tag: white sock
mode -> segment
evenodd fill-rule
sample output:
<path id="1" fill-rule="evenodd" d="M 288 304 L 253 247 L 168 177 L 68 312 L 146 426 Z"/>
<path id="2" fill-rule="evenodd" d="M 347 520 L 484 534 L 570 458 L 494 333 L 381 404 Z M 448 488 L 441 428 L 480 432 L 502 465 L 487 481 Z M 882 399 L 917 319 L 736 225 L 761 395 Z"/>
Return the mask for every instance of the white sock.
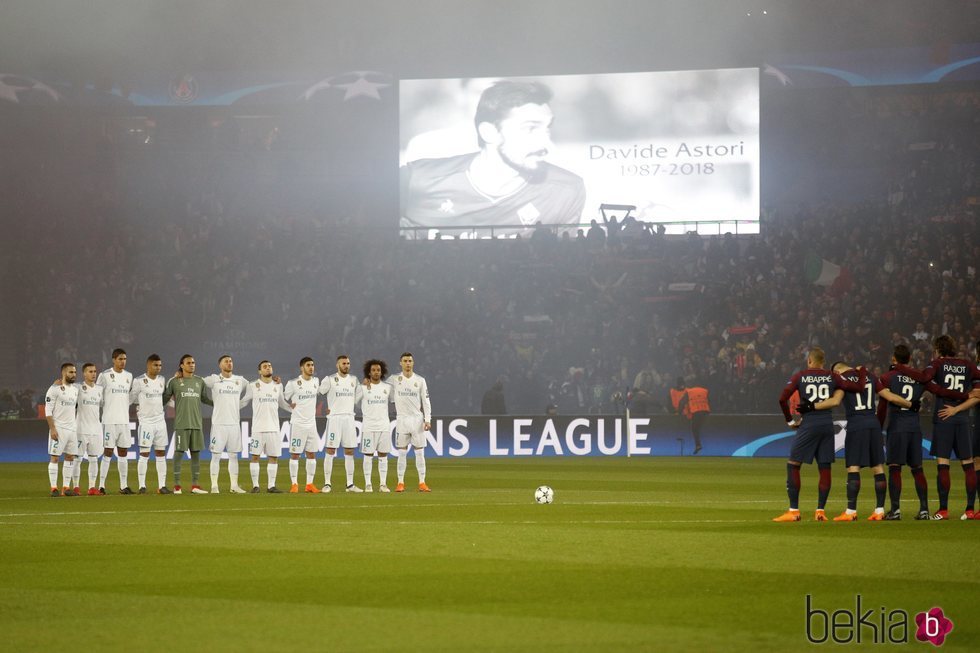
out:
<path id="1" fill-rule="evenodd" d="M 73 483 L 74 487 L 78 488 L 81 472 L 82 463 L 83 457 L 76 457 L 74 462 L 72 478 Z"/>
<path id="2" fill-rule="evenodd" d="M 148 458 L 141 455 L 138 458 L 138 476 L 139 488 L 146 487 L 146 479 L 148 464 Z"/>
<path id="3" fill-rule="evenodd" d="M 259 487 L 260 462 L 250 462 L 250 471 L 253 487 Z"/>
<path id="4" fill-rule="evenodd" d="M 218 487 L 221 461 L 221 454 L 218 452 L 212 452 L 211 456 L 210 467 L 211 487 Z"/>
<path id="5" fill-rule="evenodd" d="M 426 475 L 426 464 L 424 452 L 424 448 L 422 449 L 415 449 L 415 464 L 419 478 L 419 483 L 424 483 Z"/>
<path id="6" fill-rule="evenodd" d="M 111 455 L 106 456 L 104 455 L 101 462 L 99 473 L 99 488 L 105 488 L 110 465 L 112 459 Z"/>
<path id="7" fill-rule="evenodd" d="M 156 453 L 155 458 L 155 465 L 158 478 L 158 488 L 162 488 L 166 486 L 167 472 L 167 463 L 165 454 Z"/>
<path id="8" fill-rule="evenodd" d="M 378 462 L 379 480 L 379 485 L 386 485 L 386 481 L 388 469 L 388 456 L 384 454 L 380 454 Z"/>
<path id="9" fill-rule="evenodd" d="M 58 464 L 55 462 L 49 462 L 48 467 L 49 480 L 49 484 L 51 488 L 58 488 Z"/>
<path id="10" fill-rule="evenodd" d="M 128 487 L 128 460 L 125 453 L 121 456 L 117 456 L 117 465 L 120 482 L 120 488 Z"/>
<path id="11" fill-rule="evenodd" d="M 99 470 L 99 464 L 98 456 L 88 456 L 88 470 L 89 488 L 96 487 L 96 482 Z"/>
<path id="12" fill-rule="evenodd" d="M 299 460 L 297 459 L 290 458 L 288 467 L 290 476 L 291 484 L 295 485 L 298 484 Z"/>
<path id="13" fill-rule="evenodd" d="M 364 455 L 363 460 L 363 464 L 364 482 L 366 486 L 370 486 L 372 484 L 371 480 L 373 475 L 373 466 L 374 456 L 370 455 Z"/>
<path id="14" fill-rule="evenodd" d="M 399 451 L 397 458 L 396 466 L 398 481 L 398 483 L 404 483 L 404 478 L 407 465 L 407 450 L 405 451 Z"/>
<path id="15" fill-rule="evenodd" d="M 353 455 L 349 455 L 345 453 L 344 459 L 347 483 L 347 487 L 353 485 L 354 481 L 354 477 L 355 463 Z"/>
<path id="16" fill-rule="evenodd" d="M 323 466 L 325 478 L 325 485 L 331 485 L 332 469 L 333 462 L 336 454 L 331 454 L 327 453 L 324 459 Z"/>
<path id="17" fill-rule="evenodd" d="M 228 460 L 228 469 L 231 485 L 231 487 L 239 488 L 239 462 L 237 453 L 230 453 Z"/>
<path id="18" fill-rule="evenodd" d="M 306 465 L 305 469 L 306 473 L 306 482 L 311 485 L 314 484 L 316 471 L 316 458 L 306 458 Z"/>
<path id="19" fill-rule="evenodd" d="M 275 486 L 277 473 L 278 469 L 278 463 L 268 463 L 267 466 L 268 483 L 268 487 L 270 488 Z"/>
<path id="20" fill-rule="evenodd" d="M 64 487 L 70 487 L 73 477 L 75 460 L 66 460 L 63 464 L 63 471 L 62 469 Z"/>

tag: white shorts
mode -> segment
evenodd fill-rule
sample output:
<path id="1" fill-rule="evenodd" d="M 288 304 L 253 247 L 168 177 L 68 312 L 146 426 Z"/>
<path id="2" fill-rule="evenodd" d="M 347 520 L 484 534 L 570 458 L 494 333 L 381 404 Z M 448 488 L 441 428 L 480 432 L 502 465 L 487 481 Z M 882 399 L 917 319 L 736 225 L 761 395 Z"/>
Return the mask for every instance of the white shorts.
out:
<path id="1" fill-rule="evenodd" d="M 357 445 L 357 440 L 354 415 L 339 415 L 328 417 L 326 429 L 324 436 L 325 442 L 324 446 L 328 449 L 346 448 L 355 448 Z"/>
<path id="2" fill-rule="evenodd" d="M 299 454 L 305 452 L 316 452 L 320 451 L 320 439 L 315 425 L 306 426 L 291 424 L 289 450 L 291 454 Z"/>
<path id="3" fill-rule="evenodd" d="M 270 457 L 280 457 L 282 452 L 282 442 L 279 432 L 257 432 L 251 434 L 249 445 L 249 454 L 253 456 L 261 455 L 263 453 Z"/>
<path id="4" fill-rule="evenodd" d="M 103 424 L 103 445 L 104 449 L 118 448 L 127 449 L 133 445 L 133 439 L 128 424 L 124 425 L 115 425 Z"/>
<path id="5" fill-rule="evenodd" d="M 367 455 L 372 455 L 376 453 L 386 455 L 391 452 L 391 440 L 390 431 L 375 431 L 377 432 L 366 431 L 362 433 L 361 450 L 362 454 Z"/>
<path id="6" fill-rule="evenodd" d="M 396 421 L 396 447 L 400 449 L 408 447 L 409 443 L 413 448 L 424 448 L 426 445 L 425 431 L 423 429 L 424 423 L 422 417 L 405 417 L 399 416 Z"/>
<path id="7" fill-rule="evenodd" d="M 98 456 L 102 454 L 104 449 L 103 444 L 103 436 L 97 432 L 93 434 L 79 434 L 78 439 L 80 444 L 78 454 L 84 456 Z"/>
<path id="8" fill-rule="evenodd" d="M 241 453 L 242 449 L 242 433 L 240 425 L 211 425 L 209 449 L 212 453 L 221 453 L 225 451 L 229 453 Z"/>
<path id="9" fill-rule="evenodd" d="M 166 450 L 168 446 L 168 431 L 165 423 L 158 423 L 144 424 L 140 423 L 137 430 L 138 436 L 138 444 L 140 449 L 147 451 L 151 449 L 159 450 Z"/>
<path id="10" fill-rule="evenodd" d="M 48 445 L 48 455 L 56 457 L 65 454 L 75 456 L 78 452 L 78 437 L 76 432 L 72 430 L 62 428 L 58 430 L 59 439 L 57 441 L 52 439 L 49 432 Z"/>

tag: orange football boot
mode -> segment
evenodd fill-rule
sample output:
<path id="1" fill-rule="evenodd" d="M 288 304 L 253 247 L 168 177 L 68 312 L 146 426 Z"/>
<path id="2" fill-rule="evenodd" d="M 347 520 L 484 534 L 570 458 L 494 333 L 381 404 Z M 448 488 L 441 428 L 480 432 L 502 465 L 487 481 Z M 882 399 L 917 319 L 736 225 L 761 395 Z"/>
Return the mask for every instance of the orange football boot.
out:
<path id="1" fill-rule="evenodd" d="M 779 516 L 772 519 L 772 521 L 777 522 L 793 522 L 800 521 L 801 518 L 799 510 L 787 510 L 786 512 Z"/>

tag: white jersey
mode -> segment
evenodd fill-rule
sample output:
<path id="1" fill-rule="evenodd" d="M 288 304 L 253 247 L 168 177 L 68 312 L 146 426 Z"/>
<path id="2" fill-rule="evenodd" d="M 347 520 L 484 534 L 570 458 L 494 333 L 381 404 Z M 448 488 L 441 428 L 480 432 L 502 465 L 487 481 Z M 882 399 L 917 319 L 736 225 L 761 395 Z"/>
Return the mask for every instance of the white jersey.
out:
<path id="1" fill-rule="evenodd" d="M 96 383 L 104 388 L 104 397 L 102 423 L 108 425 L 128 425 L 130 400 L 129 395 L 133 378 L 132 374 L 126 370 L 116 373 L 112 367 L 102 372 L 99 376 Z"/>
<path id="2" fill-rule="evenodd" d="M 83 435 L 95 435 L 102 436 L 102 429 L 100 416 L 103 400 L 103 387 L 98 385 L 89 386 L 83 382 L 79 387 L 79 393 L 77 407 L 77 418 L 78 434 Z"/>
<path id="3" fill-rule="evenodd" d="M 388 432 L 390 425 L 388 410 L 388 405 L 391 399 L 392 386 L 384 382 L 367 385 L 362 392 L 361 408 L 363 420 L 362 431 L 367 432 Z"/>
<path id="4" fill-rule="evenodd" d="M 212 374 L 203 379 L 206 385 L 210 389 L 213 402 L 212 416 L 211 421 L 212 425 L 231 426 L 239 426 L 241 421 L 240 410 L 244 405 L 242 393 L 249 384 L 243 376 L 234 375 L 227 377 L 217 374 Z"/>
<path id="5" fill-rule="evenodd" d="M 300 426 L 315 426 L 316 407 L 320 380 L 315 376 L 306 381 L 300 376 L 287 382 L 284 391 L 284 396 L 286 400 L 295 404 L 290 420 L 293 425 Z"/>
<path id="6" fill-rule="evenodd" d="M 165 417 L 162 399 L 167 383 L 159 373 L 155 379 L 150 379 L 147 374 L 143 374 L 136 378 L 130 391 L 130 403 L 137 403 L 137 415 L 141 426 L 165 424 Z"/>
<path id="7" fill-rule="evenodd" d="M 252 406 L 252 432 L 279 432 L 280 424 L 278 409 L 282 408 L 288 412 L 292 412 L 291 408 L 284 398 L 282 385 L 271 381 L 267 383 L 257 380 L 248 384 L 245 397 L 242 401 L 243 405 L 251 400 Z"/>
<path id="8" fill-rule="evenodd" d="M 76 431 L 76 409 L 79 391 L 78 387 L 73 383 L 65 383 L 61 385 L 53 385 L 48 389 L 45 399 L 45 415 L 52 417 L 56 428 L 61 429 Z"/>
<path id="9" fill-rule="evenodd" d="M 329 412 L 329 416 L 348 415 L 353 416 L 356 403 L 361 399 L 362 391 L 361 384 L 357 378 L 350 374 L 342 376 L 338 373 L 327 377 L 322 380 L 319 387 L 319 393 L 326 395 Z"/>
<path id="10" fill-rule="evenodd" d="M 387 382 L 392 386 L 397 417 L 422 417 L 424 422 L 431 422 L 431 407 L 427 385 L 425 379 L 417 374 L 407 377 L 402 374 L 390 376 Z"/>

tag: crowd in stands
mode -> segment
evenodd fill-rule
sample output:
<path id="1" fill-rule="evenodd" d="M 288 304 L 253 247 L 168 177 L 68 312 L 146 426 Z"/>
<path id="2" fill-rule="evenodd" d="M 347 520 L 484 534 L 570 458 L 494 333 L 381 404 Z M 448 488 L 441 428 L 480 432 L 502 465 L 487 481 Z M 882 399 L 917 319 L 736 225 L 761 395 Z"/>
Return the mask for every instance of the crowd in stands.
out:
<path id="1" fill-rule="evenodd" d="M 300 356 L 313 355 L 321 375 L 333 370 L 336 354 L 349 354 L 355 362 L 381 355 L 394 372 L 401 351 L 413 352 L 419 372 L 429 380 L 435 414 L 478 414 L 486 391 L 497 384 L 510 414 L 541 414 L 551 405 L 561 414 L 619 412 L 629 397 L 635 412 L 657 413 L 669 410 L 668 390 L 680 376 L 708 387 L 715 413 L 775 413 L 778 391 L 814 344 L 835 358 L 886 370 L 894 343 L 913 344 L 913 364 L 922 367 L 931 359 L 931 339 L 949 333 L 966 356 L 980 337 L 977 266 L 980 260 L 979 191 L 975 153 L 980 150 L 979 93 L 883 95 L 849 100 L 826 130 L 800 137 L 800 147 L 835 139 L 877 175 L 873 193 L 858 200 L 838 201 L 831 188 L 818 189 L 823 198 L 766 205 L 761 236 L 666 236 L 632 221 L 591 224 L 575 234 L 537 230 L 520 239 L 404 241 L 359 198 L 324 208 L 289 202 L 272 174 L 248 184 L 249 167 L 239 167 L 242 183 L 209 173 L 237 155 L 195 151 L 145 153 L 142 165 L 25 151 L 21 166 L 1 182 L 12 224 L 7 225 L 5 305 L 11 307 L 21 386 L 0 393 L 3 415 L 30 414 L 29 398 L 38 399 L 65 359 L 107 367 L 112 347 L 129 349 L 131 370 L 139 374 L 147 353 L 161 353 L 169 371 L 183 352 L 196 354 L 201 372 L 213 370 L 220 352 L 236 356 L 237 371 L 252 379 L 257 361 L 267 357 L 284 378 L 294 375 Z M 840 276 L 829 286 L 815 285 L 805 273 L 807 257 L 840 266 Z M 838 164 L 822 149 L 810 162 L 814 169 Z"/>

